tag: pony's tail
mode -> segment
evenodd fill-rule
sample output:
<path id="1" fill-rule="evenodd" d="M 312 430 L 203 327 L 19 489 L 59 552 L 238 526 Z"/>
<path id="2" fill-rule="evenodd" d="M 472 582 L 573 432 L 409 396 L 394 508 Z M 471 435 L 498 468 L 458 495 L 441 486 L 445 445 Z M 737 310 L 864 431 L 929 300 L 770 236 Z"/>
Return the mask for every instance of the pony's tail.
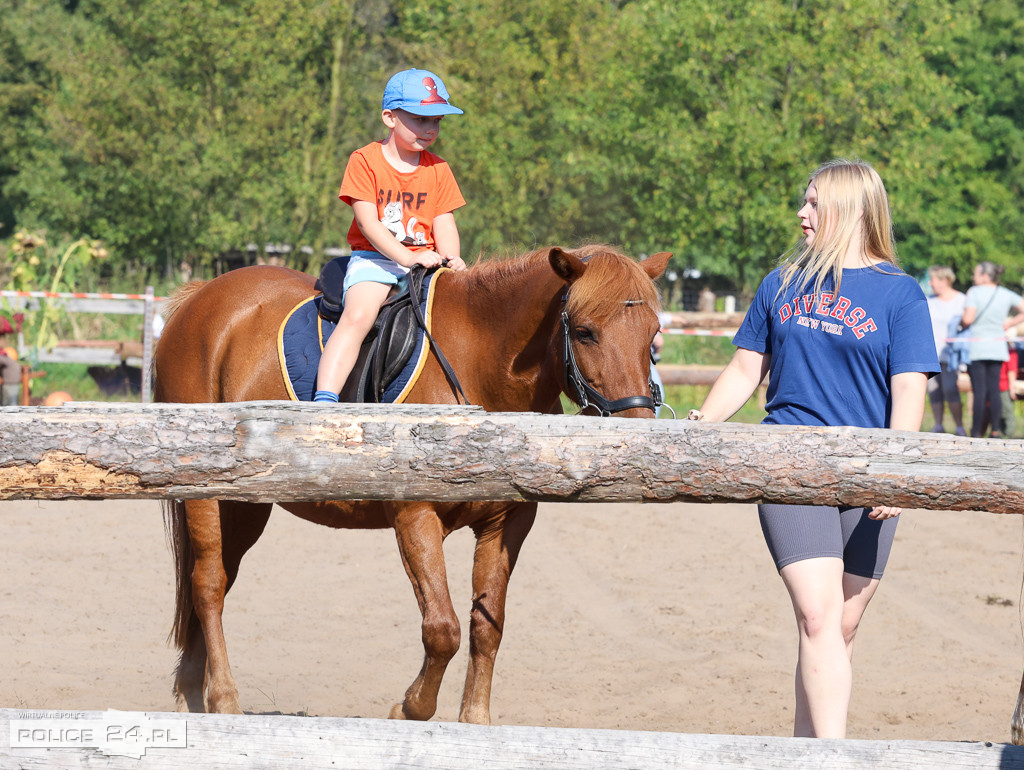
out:
<path id="1" fill-rule="evenodd" d="M 167 639 L 180 650 L 184 650 L 190 618 L 194 610 L 192 594 L 192 575 L 195 559 L 185 517 L 185 505 L 183 500 L 164 500 L 162 504 L 165 529 L 169 548 L 173 557 L 175 573 L 175 606 L 173 624 Z"/>

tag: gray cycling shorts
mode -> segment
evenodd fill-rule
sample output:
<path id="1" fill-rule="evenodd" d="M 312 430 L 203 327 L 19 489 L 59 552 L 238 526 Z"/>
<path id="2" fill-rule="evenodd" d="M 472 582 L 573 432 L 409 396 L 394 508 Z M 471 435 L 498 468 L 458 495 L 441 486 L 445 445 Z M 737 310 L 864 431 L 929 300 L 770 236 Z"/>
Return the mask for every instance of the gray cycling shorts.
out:
<path id="1" fill-rule="evenodd" d="M 844 560 L 844 572 L 863 577 L 878 579 L 882 577 L 893 543 L 898 517 L 875 521 L 868 517 L 869 508 L 759 504 L 758 508 L 761 527 L 778 570 L 796 561 L 819 557 L 835 557 Z"/>

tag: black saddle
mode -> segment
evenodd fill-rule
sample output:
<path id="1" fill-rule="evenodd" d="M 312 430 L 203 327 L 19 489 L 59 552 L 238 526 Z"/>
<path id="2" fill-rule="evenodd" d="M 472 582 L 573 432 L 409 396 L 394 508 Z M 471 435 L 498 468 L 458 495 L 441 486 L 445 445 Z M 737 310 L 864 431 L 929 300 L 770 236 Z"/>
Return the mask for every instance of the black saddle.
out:
<path id="1" fill-rule="evenodd" d="M 408 273 L 407 280 L 402 282 L 397 293 L 389 298 L 382 307 L 374 324 L 364 340 L 352 372 L 340 395 L 342 401 L 354 403 L 381 403 L 384 393 L 400 374 L 418 347 L 420 334 L 425 334 L 454 388 L 461 394 L 462 390 L 450 366 L 430 335 L 421 305 L 423 301 L 423 283 L 428 270 L 418 265 Z M 319 311 L 322 318 L 336 324 L 341 314 L 344 279 L 348 258 L 340 257 L 332 260 L 324 266 L 314 288 L 322 292 Z"/>

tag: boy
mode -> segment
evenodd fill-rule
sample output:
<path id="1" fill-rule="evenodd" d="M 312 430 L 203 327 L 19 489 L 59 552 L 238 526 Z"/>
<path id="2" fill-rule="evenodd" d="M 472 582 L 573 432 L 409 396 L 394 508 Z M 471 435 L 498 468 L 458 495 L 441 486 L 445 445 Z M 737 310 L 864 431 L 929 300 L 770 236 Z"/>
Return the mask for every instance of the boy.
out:
<path id="1" fill-rule="evenodd" d="M 465 269 L 453 210 L 466 204 L 448 164 L 426 149 L 437 139 L 443 115 L 464 113 L 448 102 L 449 94 L 439 76 L 424 70 L 411 69 L 396 74 L 387 82 L 382 102 L 382 120 L 390 131 L 384 142 L 374 142 L 352 153 L 345 171 L 339 197 L 353 208 L 354 219 L 347 237 L 352 253 L 343 284 L 343 310 L 337 326 L 324 348 L 318 371 L 314 401 L 335 402 L 355 363 L 362 342 L 392 289 L 409 270 L 418 264 L 428 268 L 444 265 L 455 270 Z"/>

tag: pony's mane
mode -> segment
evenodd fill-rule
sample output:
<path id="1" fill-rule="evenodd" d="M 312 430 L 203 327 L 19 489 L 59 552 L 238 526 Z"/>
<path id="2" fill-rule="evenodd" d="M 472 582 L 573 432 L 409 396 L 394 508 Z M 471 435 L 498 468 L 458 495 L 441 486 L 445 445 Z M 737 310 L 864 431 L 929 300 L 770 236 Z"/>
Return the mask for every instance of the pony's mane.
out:
<path id="1" fill-rule="evenodd" d="M 625 306 L 644 305 L 656 313 L 660 310 L 660 303 L 655 285 L 645 271 L 632 259 L 606 245 L 598 244 L 584 247 L 575 251 L 577 256 L 589 258 L 587 269 L 582 278 L 573 283 L 566 309 L 571 316 L 583 315 L 601 323 L 622 312 Z"/>
<path id="2" fill-rule="evenodd" d="M 536 260 L 541 253 L 547 254 L 547 249 L 541 249 L 522 254 L 495 258 L 475 263 L 468 272 L 474 279 L 490 286 L 500 286 L 505 283 L 516 284 L 522 277 L 526 273 L 532 269 Z"/>
<path id="3" fill-rule="evenodd" d="M 599 323 L 621 312 L 626 303 L 647 305 L 656 313 L 661 309 L 655 286 L 643 269 L 631 258 L 604 244 L 593 244 L 566 251 L 588 260 L 585 275 L 575 282 L 569 294 L 567 309 L 570 314 L 583 314 Z M 474 278 L 489 286 L 499 286 L 503 283 L 518 283 L 524 274 L 534 269 L 538 260 L 547 261 L 548 247 L 514 256 L 477 263 L 468 272 Z"/>
<path id="4" fill-rule="evenodd" d="M 193 280 L 176 289 L 167 301 L 162 313 L 165 320 L 169 320 L 184 302 L 190 298 L 194 293 L 207 283 L 207 281 L 201 280 Z"/>

